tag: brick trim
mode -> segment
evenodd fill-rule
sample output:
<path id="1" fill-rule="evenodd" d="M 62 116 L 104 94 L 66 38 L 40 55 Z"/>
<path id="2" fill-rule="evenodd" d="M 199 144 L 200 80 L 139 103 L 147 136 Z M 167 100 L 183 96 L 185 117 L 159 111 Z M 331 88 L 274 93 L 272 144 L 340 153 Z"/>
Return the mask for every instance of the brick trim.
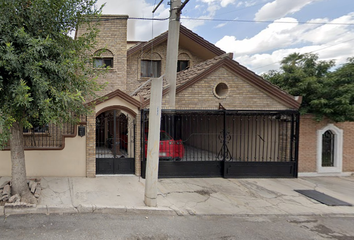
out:
<path id="1" fill-rule="evenodd" d="M 86 104 L 90 106 L 99 104 L 107 101 L 115 97 L 119 97 L 129 103 L 138 108 L 141 106 L 141 102 L 136 99 L 132 97 L 126 93 L 118 89 L 114 91 L 107 94 L 103 96 L 98 99 L 91 101 L 88 103 Z"/>

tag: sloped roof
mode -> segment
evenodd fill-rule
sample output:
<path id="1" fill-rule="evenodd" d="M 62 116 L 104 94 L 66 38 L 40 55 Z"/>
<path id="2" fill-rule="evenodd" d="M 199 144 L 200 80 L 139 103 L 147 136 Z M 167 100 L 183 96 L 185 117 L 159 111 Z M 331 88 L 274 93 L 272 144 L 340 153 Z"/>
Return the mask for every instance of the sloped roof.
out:
<path id="1" fill-rule="evenodd" d="M 196 65 L 191 68 L 177 73 L 176 86 L 176 94 L 186 89 L 207 76 L 218 69 L 223 66 L 226 67 L 243 78 L 245 80 L 251 84 L 257 87 L 270 95 L 279 100 L 291 108 L 296 109 L 300 108 L 300 102 L 296 100 L 293 96 L 282 90 L 278 87 L 272 84 L 232 59 L 232 54 L 224 54 L 208 60 Z M 143 98 L 143 102 L 142 107 L 146 107 L 149 103 L 151 83 L 151 79 L 146 82 L 140 85 L 134 93 L 134 95 L 138 95 Z M 167 94 L 169 90 L 169 85 L 164 77 L 163 84 L 163 95 Z"/>
<path id="2" fill-rule="evenodd" d="M 187 39 L 197 44 L 216 56 L 221 55 L 226 53 L 222 50 L 195 33 L 190 30 L 187 28 L 181 25 L 180 28 L 180 44 L 184 42 L 181 40 Z M 139 43 L 127 50 L 127 56 L 130 56 L 142 50 L 143 49 L 151 49 L 152 46 L 156 46 L 166 41 L 168 36 L 168 30 L 160 35 L 151 40 L 147 42 L 143 42 Z"/>
<path id="3" fill-rule="evenodd" d="M 140 101 L 139 101 L 133 97 L 122 91 L 118 89 L 105 95 L 95 100 L 91 101 L 86 104 L 91 105 L 97 105 L 107 101 L 114 98 L 114 97 L 118 97 L 122 99 L 136 107 L 139 108 L 141 105 Z"/>

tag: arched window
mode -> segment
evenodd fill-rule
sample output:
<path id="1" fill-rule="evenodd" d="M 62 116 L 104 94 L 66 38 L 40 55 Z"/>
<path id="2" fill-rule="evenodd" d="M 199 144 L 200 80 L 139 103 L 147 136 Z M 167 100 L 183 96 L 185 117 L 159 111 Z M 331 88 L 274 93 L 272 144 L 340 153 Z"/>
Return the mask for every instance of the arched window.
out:
<path id="1" fill-rule="evenodd" d="M 144 78 L 149 77 L 160 77 L 161 75 L 161 57 L 158 53 L 154 53 L 149 56 L 143 56 L 143 58 L 141 60 L 140 73 L 140 77 Z"/>
<path id="2" fill-rule="evenodd" d="M 191 59 L 189 55 L 186 53 L 180 53 L 178 57 L 177 66 L 177 72 L 178 72 L 188 69 L 190 66 L 190 59 Z"/>
<path id="3" fill-rule="evenodd" d="M 331 130 L 327 130 L 322 136 L 322 167 L 334 167 L 334 148 L 335 136 Z"/>
<path id="4" fill-rule="evenodd" d="M 343 142 L 343 130 L 339 129 L 339 128 L 332 124 L 328 124 L 327 126 L 322 129 L 317 131 L 317 172 L 322 173 L 342 173 L 342 164 Z"/>
<path id="5" fill-rule="evenodd" d="M 97 51 L 94 53 L 93 63 L 93 67 L 96 68 L 113 68 L 113 54 L 110 50 L 106 49 L 102 49 Z"/>

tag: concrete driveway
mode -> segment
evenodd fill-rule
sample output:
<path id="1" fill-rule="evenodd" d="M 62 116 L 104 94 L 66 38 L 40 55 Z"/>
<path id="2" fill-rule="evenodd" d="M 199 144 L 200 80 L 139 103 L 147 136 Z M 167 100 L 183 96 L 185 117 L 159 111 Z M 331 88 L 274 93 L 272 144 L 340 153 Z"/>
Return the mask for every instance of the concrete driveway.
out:
<path id="1" fill-rule="evenodd" d="M 233 214 L 285 214 L 300 215 L 323 214 L 354 214 L 354 207 L 344 206 L 328 206 L 306 197 L 293 190 L 316 190 L 354 205 L 354 177 L 314 177 L 312 178 L 284 179 L 238 179 L 204 178 L 168 179 L 163 179 L 159 180 L 159 189 L 160 193 L 158 197 L 158 205 L 175 209 L 178 214 Z"/>
<path id="2" fill-rule="evenodd" d="M 41 213 L 45 214 L 58 213 L 81 213 L 88 212 L 109 213 L 138 212 L 148 214 L 152 212 L 167 214 L 190 215 L 262 215 L 273 214 L 297 215 L 354 214 L 354 206 L 328 206 L 295 192 L 294 190 L 316 190 L 354 205 L 354 177 L 306 177 L 295 179 L 282 179 L 278 178 L 268 179 L 235 179 L 213 178 L 188 178 L 158 179 L 158 207 L 154 208 L 146 207 L 144 203 L 145 180 L 136 176 L 129 176 L 99 176 L 95 178 L 71 177 L 45 177 L 41 179 L 42 192 L 39 203 L 36 208 L 17 209 L 10 206 L 5 208 L 0 206 L 0 215 L 32 213 Z M 0 184 L 10 178 L 0 177 Z"/>

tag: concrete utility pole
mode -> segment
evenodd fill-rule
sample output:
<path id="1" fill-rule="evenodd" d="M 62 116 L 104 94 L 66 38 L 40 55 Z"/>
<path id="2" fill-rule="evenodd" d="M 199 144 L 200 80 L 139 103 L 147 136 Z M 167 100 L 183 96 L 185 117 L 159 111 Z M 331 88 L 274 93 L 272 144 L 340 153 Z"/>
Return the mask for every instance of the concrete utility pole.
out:
<path id="1" fill-rule="evenodd" d="M 149 120 L 148 145 L 147 150 L 147 162 L 146 171 L 145 190 L 145 194 L 144 201 L 147 206 L 152 207 L 157 207 L 157 188 L 158 174 L 159 156 L 160 136 L 161 112 L 162 92 L 162 88 L 163 76 L 156 79 L 152 79 L 151 89 Z"/>
<path id="2" fill-rule="evenodd" d="M 160 78 L 152 80 L 151 87 L 150 107 L 149 118 L 149 125 L 147 157 L 146 177 L 145 184 L 145 194 L 144 201 L 147 206 L 152 207 L 157 207 L 157 184 L 158 178 L 159 156 L 160 134 L 162 99 L 162 95 L 163 75 Z M 181 0 L 171 0 L 171 5 L 167 46 L 166 72 L 165 74 L 166 78 L 170 85 L 170 108 L 175 110 L 176 81 L 179 37 L 180 21 L 180 14 L 182 9 L 189 0 L 186 0 L 181 7 Z M 161 0 L 153 11 L 154 13 L 163 1 Z"/>
<path id="3" fill-rule="evenodd" d="M 166 78 L 170 86 L 169 97 L 170 98 L 169 107 L 171 109 L 175 109 L 176 85 L 177 64 L 178 58 L 179 33 L 180 31 L 180 14 L 181 0 L 171 0 L 171 6 L 169 24 L 168 36 L 167 45 L 166 68 Z"/>

